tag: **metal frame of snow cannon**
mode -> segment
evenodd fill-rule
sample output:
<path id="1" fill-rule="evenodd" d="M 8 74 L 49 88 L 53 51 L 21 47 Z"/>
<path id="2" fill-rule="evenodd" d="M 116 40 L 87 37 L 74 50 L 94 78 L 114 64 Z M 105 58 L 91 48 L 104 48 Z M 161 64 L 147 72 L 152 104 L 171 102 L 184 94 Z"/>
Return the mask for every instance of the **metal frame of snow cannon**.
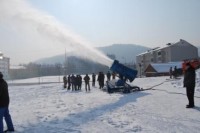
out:
<path id="1" fill-rule="evenodd" d="M 129 93 L 132 91 L 139 91 L 140 89 L 140 87 L 136 86 L 132 86 L 129 84 L 125 82 L 128 80 L 131 82 L 136 78 L 137 74 L 137 70 L 134 70 L 123 65 L 118 62 L 120 61 L 115 60 L 114 61 L 111 67 L 110 68 L 111 71 L 117 74 L 119 74 L 119 80 L 115 81 L 107 81 L 107 89 L 108 93 L 118 92 Z"/>

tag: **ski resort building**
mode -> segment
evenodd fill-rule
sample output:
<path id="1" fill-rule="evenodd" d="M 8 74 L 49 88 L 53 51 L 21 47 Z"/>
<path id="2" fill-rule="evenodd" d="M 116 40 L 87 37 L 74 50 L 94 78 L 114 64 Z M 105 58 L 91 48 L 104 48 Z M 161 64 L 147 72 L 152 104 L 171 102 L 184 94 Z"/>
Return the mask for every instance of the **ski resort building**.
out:
<path id="1" fill-rule="evenodd" d="M 4 57 L 2 52 L 0 52 L 0 72 L 2 72 L 4 76 L 5 79 L 8 79 L 9 69 L 10 64 L 9 66 L 10 62 L 9 64 L 10 60 L 8 57 Z"/>
<path id="2" fill-rule="evenodd" d="M 175 62 L 179 62 L 184 60 L 188 60 L 198 58 L 198 48 L 186 41 L 182 39 L 179 39 L 181 40 L 175 43 L 170 43 L 166 44 L 166 46 L 159 48 L 161 47 L 157 47 L 153 49 L 151 49 L 149 50 L 136 56 L 136 60 L 137 68 L 140 74 L 143 75 L 144 75 L 144 72 L 147 68 L 149 64 L 154 63 L 162 63 Z"/>

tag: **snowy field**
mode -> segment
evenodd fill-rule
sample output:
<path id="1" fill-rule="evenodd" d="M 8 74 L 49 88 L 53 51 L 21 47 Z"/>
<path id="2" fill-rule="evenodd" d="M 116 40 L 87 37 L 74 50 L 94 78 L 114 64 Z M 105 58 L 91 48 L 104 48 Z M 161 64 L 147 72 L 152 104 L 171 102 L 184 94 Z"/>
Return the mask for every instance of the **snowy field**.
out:
<path id="1" fill-rule="evenodd" d="M 56 83 L 20 85 L 12 84 L 15 83 L 36 83 L 43 80 L 38 78 L 14 81 L 9 81 L 9 89 L 11 102 L 10 105 L 10 111 L 16 131 L 16 133 L 131 133 L 135 132 L 148 133 L 199 133 L 200 129 L 200 90 L 199 77 L 197 72 L 197 82 L 195 96 L 195 108 L 191 109 L 186 109 L 185 107 L 188 102 L 185 92 L 185 88 L 182 87 L 182 79 L 176 80 L 167 80 L 168 77 L 136 78 L 132 84 L 139 86 L 145 89 L 153 87 L 152 90 L 141 91 L 128 94 L 121 94 L 119 93 L 109 94 L 99 89 L 96 82 L 96 87 L 91 89 L 91 92 L 85 92 L 84 83 L 81 91 L 74 92 L 65 90 L 62 83 Z M 50 79 L 45 82 L 58 82 L 59 78 L 57 77 L 43 77 L 43 79 Z"/>

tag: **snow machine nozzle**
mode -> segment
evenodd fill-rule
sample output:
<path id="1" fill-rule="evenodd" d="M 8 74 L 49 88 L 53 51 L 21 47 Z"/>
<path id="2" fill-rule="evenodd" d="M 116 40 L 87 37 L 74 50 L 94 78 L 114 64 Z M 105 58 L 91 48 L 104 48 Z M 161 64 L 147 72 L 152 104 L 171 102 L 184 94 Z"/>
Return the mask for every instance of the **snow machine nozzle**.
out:
<path id="1" fill-rule="evenodd" d="M 114 71 L 112 72 L 118 73 L 121 79 L 125 79 L 123 78 L 128 79 L 129 79 L 130 83 L 131 82 L 136 78 L 137 74 L 137 70 L 134 70 L 123 65 L 124 64 L 119 63 L 119 61 L 115 60 L 114 61 L 111 67 L 110 66 L 110 70 Z"/>

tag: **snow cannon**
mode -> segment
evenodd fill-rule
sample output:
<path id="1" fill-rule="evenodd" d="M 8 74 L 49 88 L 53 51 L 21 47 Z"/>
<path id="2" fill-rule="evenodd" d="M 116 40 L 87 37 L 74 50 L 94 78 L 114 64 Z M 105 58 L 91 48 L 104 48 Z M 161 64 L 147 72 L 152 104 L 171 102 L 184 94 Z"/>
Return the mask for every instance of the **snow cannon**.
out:
<path id="1" fill-rule="evenodd" d="M 123 65 L 124 64 L 119 63 L 119 61 L 115 60 L 114 61 L 111 67 L 110 66 L 110 70 L 114 72 L 119 74 L 120 79 L 129 79 L 130 83 L 131 82 L 136 78 L 137 74 L 137 70 L 134 70 Z"/>
<path id="2" fill-rule="evenodd" d="M 137 86 L 133 86 L 125 82 L 128 80 L 131 82 L 136 78 L 137 74 L 137 70 L 134 70 L 128 67 L 123 65 L 124 64 L 119 63 L 119 61 L 115 60 L 114 61 L 111 67 L 110 66 L 110 70 L 114 73 L 118 74 L 119 79 L 117 80 L 115 80 L 107 81 L 107 89 L 108 93 L 118 92 L 122 91 L 124 93 L 131 93 L 129 92 L 139 90 L 141 89 Z"/>

